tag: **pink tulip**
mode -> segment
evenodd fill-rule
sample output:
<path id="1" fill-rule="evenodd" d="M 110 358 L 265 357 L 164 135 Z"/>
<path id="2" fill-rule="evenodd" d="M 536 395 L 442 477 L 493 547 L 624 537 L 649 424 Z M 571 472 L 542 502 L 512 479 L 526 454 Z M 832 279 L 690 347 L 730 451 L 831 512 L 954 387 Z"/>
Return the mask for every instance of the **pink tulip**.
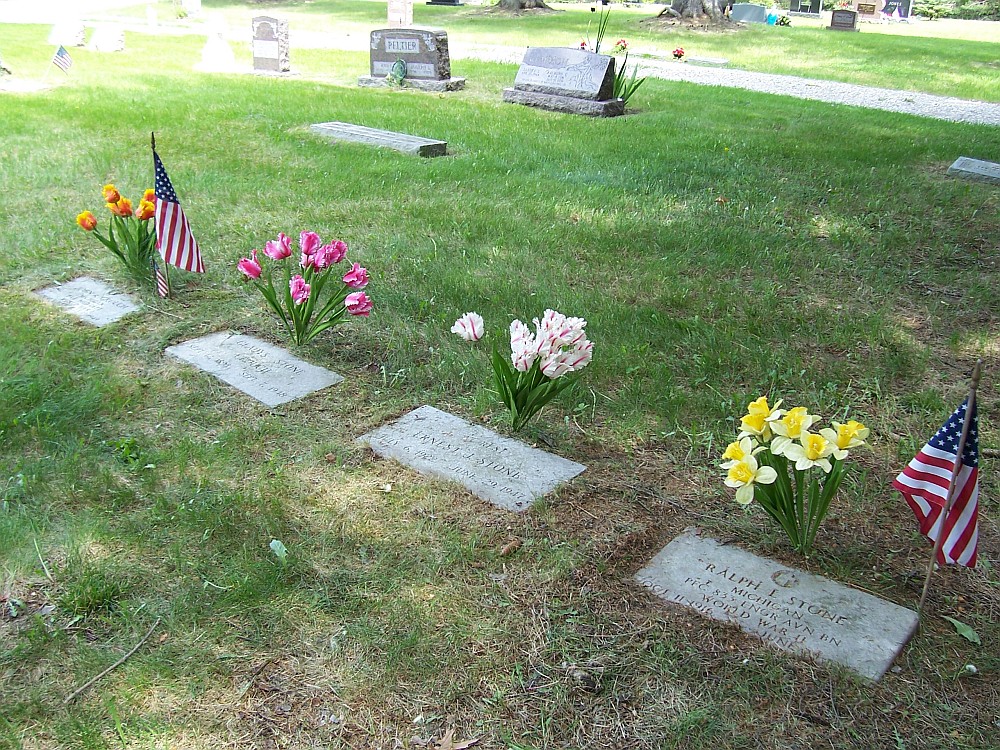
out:
<path id="1" fill-rule="evenodd" d="M 242 258 L 237 265 L 238 269 L 249 279 L 255 279 L 259 278 L 262 272 L 262 268 L 257 259 L 257 250 L 252 250 L 251 258 Z"/>
<path id="2" fill-rule="evenodd" d="M 357 263 L 353 263 L 352 268 L 343 277 L 343 282 L 348 286 L 355 289 L 362 289 L 368 284 L 369 280 L 367 270 Z"/>
<path id="3" fill-rule="evenodd" d="M 480 340 L 484 334 L 484 321 L 482 317 L 474 312 L 467 312 L 458 319 L 450 330 L 465 340 L 474 342 Z"/>
<path id="4" fill-rule="evenodd" d="M 288 257 L 292 254 L 291 246 L 289 237 L 283 233 L 279 233 L 277 239 L 265 243 L 264 250 L 265 255 L 275 260 L 281 260 Z"/>
<path id="5" fill-rule="evenodd" d="M 317 266 L 316 254 L 322 243 L 321 239 L 317 233 L 309 231 L 304 231 L 300 233 L 300 244 L 301 254 L 300 265 L 304 270 L 312 266 Z"/>
<path id="6" fill-rule="evenodd" d="M 345 306 L 349 314 L 359 316 L 368 317 L 370 312 L 373 308 L 373 304 L 364 292 L 355 292 L 347 295 L 345 299 Z"/>
<path id="7" fill-rule="evenodd" d="M 348 248 L 346 244 L 338 239 L 323 246 L 317 251 L 315 264 L 317 268 L 325 268 L 342 261 L 346 256 Z"/>
<path id="8" fill-rule="evenodd" d="M 293 301 L 296 305 L 301 305 L 309 299 L 311 290 L 311 286 L 305 282 L 304 278 L 297 274 L 291 278 L 289 283 L 291 296 Z"/>

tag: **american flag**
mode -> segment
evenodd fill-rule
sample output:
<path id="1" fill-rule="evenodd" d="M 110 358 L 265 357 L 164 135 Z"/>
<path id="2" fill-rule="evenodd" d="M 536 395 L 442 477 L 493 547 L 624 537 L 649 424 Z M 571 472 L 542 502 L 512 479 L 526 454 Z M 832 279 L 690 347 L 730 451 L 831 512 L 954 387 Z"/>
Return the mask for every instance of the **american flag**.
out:
<path id="1" fill-rule="evenodd" d="M 199 247 L 192 233 L 187 219 L 160 159 L 154 148 L 153 153 L 154 160 L 155 224 L 157 239 L 157 248 L 165 262 L 187 271 L 203 273 L 205 269 Z"/>
<path id="2" fill-rule="evenodd" d="M 154 257 L 151 260 L 152 268 L 155 277 L 157 292 L 161 298 L 169 298 L 170 294 L 169 282 L 164 273 L 161 270 Z"/>
<path id="3" fill-rule="evenodd" d="M 952 415 L 893 482 L 893 486 L 901 492 L 918 519 L 921 533 L 936 543 L 943 530 L 944 537 L 937 560 L 939 564 L 949 563 L 972 567 L 976 564 L 978 533 L 977 519 L 978 509 L 978 421 L 974 405 L 966 443 L 960 462 L 957 453 L 968 405 L 967 399 Z M 942 519 L 952 475 L 958 469 L 953 491 L 953 504 L 947 518 Z"/>
<path id="4" fill-rule="evenodd" d="M 68 69 L 72 66 L 73 62 L 71 57 L 64 46 L 60 45 L 57 49 L 53 56 L 52 63 L 68 74 Z"/>

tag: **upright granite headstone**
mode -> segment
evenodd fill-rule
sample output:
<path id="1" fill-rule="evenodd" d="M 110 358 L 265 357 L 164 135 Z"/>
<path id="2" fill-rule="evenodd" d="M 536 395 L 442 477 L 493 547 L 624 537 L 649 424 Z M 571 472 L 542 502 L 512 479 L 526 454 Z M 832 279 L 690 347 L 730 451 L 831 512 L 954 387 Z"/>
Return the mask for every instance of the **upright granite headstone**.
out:
<path id="1" fill-rule="evenodd" d="M 368 443 L 379 456 L 396 460 L 421 473 L 460 483 L 474 494 L 504 509 L 523 512 L 536 500 L 585 470 L 585 466 L 537 449 L 429 406 L 422 406 L 397 421 L 379 428 L 361 437 L 358 441 Z"/>
<path id="2" fill-rule="evenodd" d="M 527 50 L 515 78 L 514 87 L 504 89 L 503 101 L 557 111 L 595 116 L 616 116 L 624 113 L 624 101 L 613 98 L 615 67 L 615 58 L 577 49 L 535 47 Z"/>
<path id="3" fill-rule="evenodd" d="M 387 77 L 399 59 L 405 64 L 405 75 L 402 85 L 423 90 L 438 91 L 452 91 L 464 88 L 465 78 L 451 78 L 450 58 L 447 31 L 431 29 L 384 29 L 372 31 L 370 37 L 370 75 L 359 78 L 359 85 L 371 87 L 388 85 Z"/>
<path id="4" fill-rule="evenodd" d="M 343 377 L 336 373 L 300 360 L 282 349 L 248 335 L 219 332 L 181 343 L 167 348 L 165 353 L 169 356 L 194 365 L 270 407 L 289 402 L 342 381 Z"/>
<path id="5" fill-rule="evenodd" d="M 54 45 L 61 45 L 67 47 L 83 47 L 85 44 L 85 26 L 81 20 L 74 19 L 55 24 L 51 30 L 48 39 L 48 43 Z"/>
<path id="6" fill-rule="evenodd" d="M 403 28 L 407 28 L 413 26 L 413 0 L 388 0 L 387 7 L 387 26 L 392 29 Z"/>
<path id="7" fill-rule="evenodd" d="M 860 591 L 701 536 L 691 528 L 670 542 L 651 562 L 636 574 L 636 580 L 663 600 L 690 608 L 712 619 L 732 623 L 783 650 L 843 665 L 871 680 L 878 681 L 917 629 L 917 613 Z"/>
<path id="8" fill-rule="evenodd" d="M 264 16 L 260 16 L 252 19 L 253 40 L 252 44 L 253 62 L 254 71 L 266 73 L 284 73 L 290 70 L 288 21 Z"/>
<path id="9" fill-rule="evenodd" d="M 822 0 L 790 0 L 790 5 L 789 12 L 794 14 L 815 15 L 819 15 L 822 9 Z"/>
<path id="10" fill-rule="evenodd" d="M 102 281 L 89 277 L 78 277 L 72 281 L 38 290 L 36 294 L 58 306 L 67 312 L 94 326 L 103 327 L 141 308 L 128 294 L 118 292 Z"/>
<path id="11" fill-rule="evenodd" d="M 1000 185 L 1000 164 L 966 157 L 959 157 L 947 170 L 947 174 L 970 180 Z"/>
<path id="12" fill-rule="evenodd" d="M 857 31 L 858 12 L 853 10 L 845 9 L 832 10 L 831 23 L 827 28 L 832 30 L 853 31 Z"/>
<path id="13" fill-rule="evenodd" d="M 888 17 L 898 20 L 908 19 L 911 12 L 911 0 L 885 0 L 881 13 Z"/>
<path id="14" fill-rule="evenodd" d="M 767 19 L 767 11 L 766 6 L 749 3 L 735 3 L 732 7 L 730 18 L 732 22 L 757 23 L 765 24 Z"/>
<path id="15" fill-rule="evenodd" d="M 96 27 L 92 35 L 87 49 L 94 52 L 103 53 L 120 52 L 125 51 L 125 33 L 121 26 L 108 24 Z"/>

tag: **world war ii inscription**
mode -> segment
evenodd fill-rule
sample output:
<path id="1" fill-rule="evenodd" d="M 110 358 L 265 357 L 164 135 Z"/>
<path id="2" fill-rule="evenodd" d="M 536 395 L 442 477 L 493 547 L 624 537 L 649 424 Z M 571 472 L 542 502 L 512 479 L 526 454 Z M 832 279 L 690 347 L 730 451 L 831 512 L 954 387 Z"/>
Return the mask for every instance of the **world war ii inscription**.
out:
<path id="1" fill-rule="evenodd" d="M 166 354 L 182 361 L 192 364 L 267 405 L 273 407 L 299 398 L 342 381 L 343 377 L 332 371 L 307 363 L 268 343 L 247 335 L 219 332 L 166 348 Z"/>
<path id="2" fill-rule="evenodd" d="M 360 440 L 367 443 L 381 456 L 394 459 L 421 473 L 460 483 L 474 494 L 508 510 L 525 511 L 534 501 L 585 470 L 585 466 L 534 448 L 429 406 L 422 406 L 395 422 L 379 428 L 363 436 Z"/>
<path id="3" fill-rule="evenodd" d="M 918 627 L 917 613 L 857 590 L 698 535 L 690 529 L 670 542 L 650 563 L 636 574 L 636 579 L 663 600 L 689 607 L 712 619 L 731 622 L 786 651 L 814 656 L 819 659 L 843 665 L 872 680 L 879 680 Z"/>

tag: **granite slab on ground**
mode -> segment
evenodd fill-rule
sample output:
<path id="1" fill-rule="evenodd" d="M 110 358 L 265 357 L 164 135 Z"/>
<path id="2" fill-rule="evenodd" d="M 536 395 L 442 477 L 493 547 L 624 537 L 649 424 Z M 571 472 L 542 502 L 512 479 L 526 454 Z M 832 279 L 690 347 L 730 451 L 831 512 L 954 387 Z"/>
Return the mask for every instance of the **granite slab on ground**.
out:
<path id="1" fill-rule="evenodd" d="M 283 349 L 248 335 L 225 332 L 218 332 L 166 348 L 167 355 L 196 366 L 270 407 L 289 402 L 342 381 L 343 377 L 334 372 L 308 363 L 293 356 Z"/>
<path id="2" fill-rule="evenodd" d="M 422 406 L 394 422 L 383 426 L 361 437 L 360 442 L 368 443 L 378 455 L 396 460 L 423 474 L 457 482 L 479 497 L 507 510 L 524 511 L 536 500 L 586 470 L 585 466 L 535 448 L 513 439 L 501 436 L 492 431 L 430 406 Z"/>
<path id="3" fill-rule="evenodd" d="M 80 277 L 69 282 L 40 289 L 36 294 L 58 306 L 67 312 L 94 326 L 101 327 L 114 323 L 126 315 L 140 309 L 140 305 L 129 295 L 116 291 L 106 283 L 90 277 Z"/>
<path id="4" fill-rule="evenodd" d="M 806 655 L 845 666 L 874 682 L 881 678 L 916 630 L 919 621 L 916 612 L 829 580 L 700 536 L 695 530 L 689 529 L 669 543 L 649 564 L 636 574 L 636 580 L 665 601 L 689 607 L 710 618 L 730 622 L 787 652 Z"/>
<path id="5" fill-rule="evenodd" d="M 948 169 L 947 174 L 970 180 L 1000 185 L 1000 164 L 967 157 L 959 157 Z"/>
<path id="6" fill-rule="evenodd" d="M 313 124 L 310 129 L 319 135 L 339 141 L 350 142 L 389 148 L 409 154 L 427 157 L 447 155 L 447 142 L 341 122 L 333 121 L 325 123 Z"/>

